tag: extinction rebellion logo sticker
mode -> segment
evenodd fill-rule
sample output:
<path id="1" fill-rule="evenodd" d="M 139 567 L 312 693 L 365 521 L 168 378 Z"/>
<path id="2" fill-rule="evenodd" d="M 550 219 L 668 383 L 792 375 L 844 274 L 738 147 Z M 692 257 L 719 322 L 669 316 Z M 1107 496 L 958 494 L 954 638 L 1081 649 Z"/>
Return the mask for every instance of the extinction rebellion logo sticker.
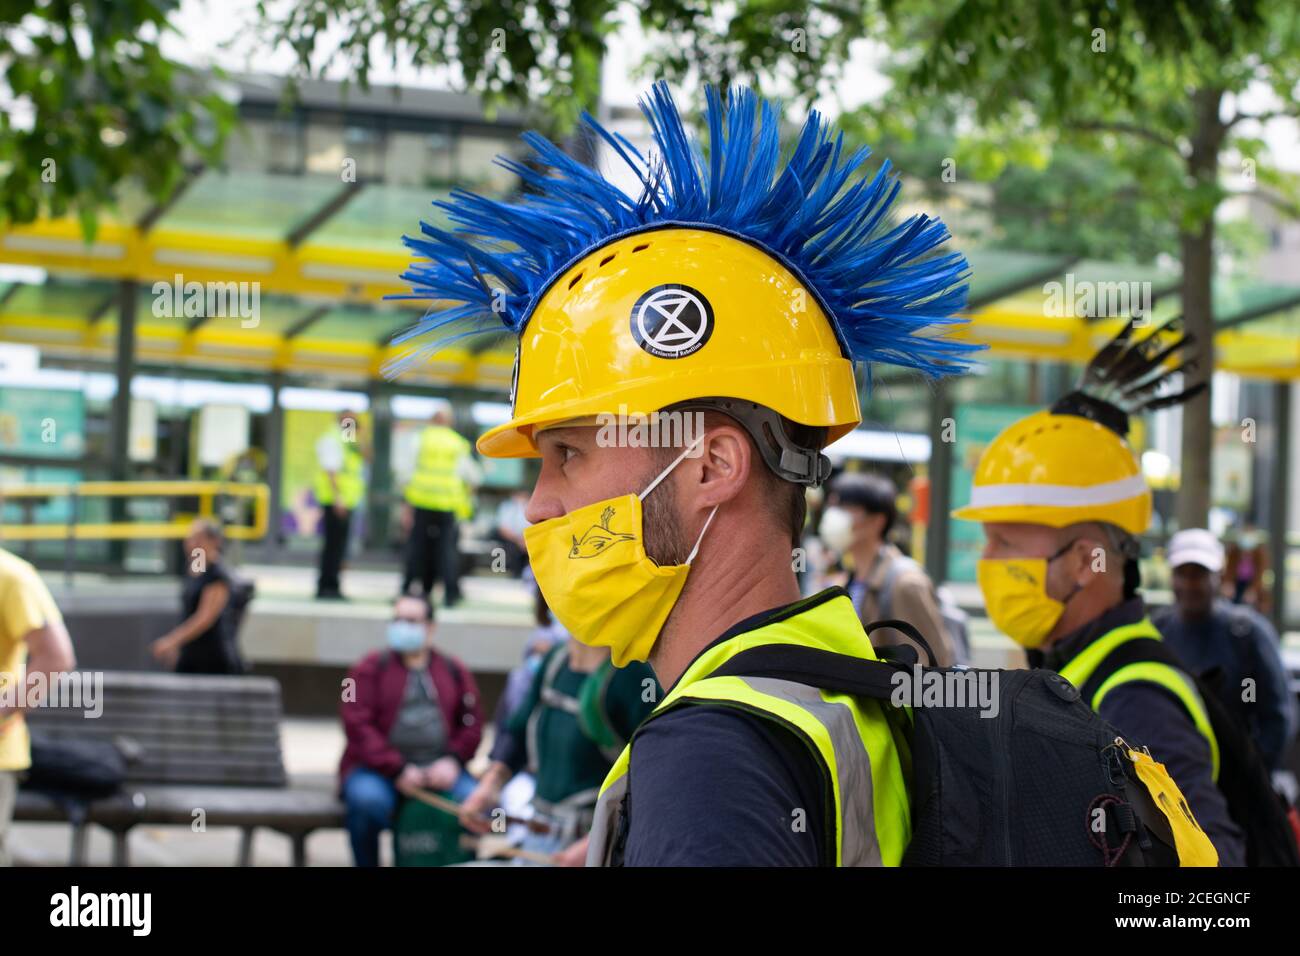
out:
<path id="1" fill-rule="evenodd" d="M 680 284 L 665 284 L 653 288 L 640 297 L 633 308 L 631 318 L 631 331 L 635 340 L 644 351 L 659 358 L 674 359 L 686 357 L 699 350 L 708 342 L 714 327 L 714 313 L 711 305 L 704 295 L 691 287 Z"/>

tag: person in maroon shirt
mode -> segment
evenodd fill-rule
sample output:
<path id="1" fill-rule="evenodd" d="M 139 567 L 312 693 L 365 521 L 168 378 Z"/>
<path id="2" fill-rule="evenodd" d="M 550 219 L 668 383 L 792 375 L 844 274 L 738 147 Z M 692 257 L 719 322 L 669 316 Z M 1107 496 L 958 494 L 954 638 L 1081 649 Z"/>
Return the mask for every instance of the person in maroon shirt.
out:
<path id="1" fill-rule="evenodd" d="M 392 826 L 401 793 L 420 788 L 441 791 L 460 801 L 471 792 L 477 780 L 464 769 L 481 742 L 483 721 L 478 691 L 472 676 L 462 663 L 433 649 L 434 613 L 428 598 L 400 596 L 394 604 L 394 615 L 387 628 L 387 648 L 370 653 L 352 668 L 344 685 L 340 711 L 347 742 L 339 767 L 340 793 L 346 807 L 346 824 L 357 866 L 378 866 L 380 833 Z"/>

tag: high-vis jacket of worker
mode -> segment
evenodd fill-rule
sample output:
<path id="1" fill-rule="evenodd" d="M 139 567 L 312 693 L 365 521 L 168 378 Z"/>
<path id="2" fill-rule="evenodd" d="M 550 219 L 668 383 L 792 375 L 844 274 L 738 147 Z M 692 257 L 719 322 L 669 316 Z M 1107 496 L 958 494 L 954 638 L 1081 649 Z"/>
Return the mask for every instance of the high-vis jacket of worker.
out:
<path id="1" fill-rule="evenodd" d="M 1211 754 L 1213 778 L 1217 780 L 1219 767 L 1219 749 L 1205 705 L 1194 682 L 1186 673 L 1164 662 L 1151 660 L 1134 662 L 1121 667 L 1099 684 L 1088 702 L 1094 711 L 1098 711 L 1105 697 L 1117 687 L 1130 682 L 1141 681 L 1155 684 L 1171 693 L 1187 711 L 1198 731 L 1206 740 Z M 1162 640 L 1161 634 L 1147 617 L 1139 621 L 1114 628 L 1092 642 L 1060 669 L 1059 673 L 1077 687 L 1082 689 L 1113 652 L 1129 641 L 1144 638 Z"/>
<path id="2" fill-rule="evenodd" d="M 431 425 L 421 433 L 414 474 L 405 489 L 405 501 L 415 508 L 455 513 L 458 517 L 468 518 L 470 513 L 469 491 L 460 473 L 461 464 L 470 451 L 469 441 L 447 426 Z"/>
<path id="3" fill-rule="evenodd" d="M 322 437 L 321 442 L 328 441 L 337 445 L 341 454 L 334 456 L 342 461 L 342 467 L 334 474 L 340 500 L 344 507 L 350 510 L 355 509 L 360 504 L 365 488 L 365 460 L 355 442 L 345 441 L 341 433 L 336 431 Z M 317 502 L 323 506 L 331 506 L 335 504 L 334 484 L 330 481 L 330 472 L 318 466 L 314 482 L 314 491 Z"/>
<path id="4" fill-rule="evenodd" d="M 637 735 L 654 720 L 681 707 L 732 707 L 763 717 L 800 738 L 816 756 L 823 776 L 823 791 L 832 797 L 827 818 L 827 843 L 838 866 L 899 865 L 911 837 L 910 799 L 897 741 L 881 707 L 889 704 L 821 690 L 789 680 L 709 675 L 741 650 L 765 645 L 794 644 L 872 660 L 876 658 L 849 596 L 838 588 L 798 602 L 752 629 L 723 638 L 703 651 L 637 731 Z M 635 771 L 636 734 L 614 764 L 601 789 L 589 845 L 587 865 L 619 865 L 630 821 L 627 798 Z M 717 793 L 718 801 L 727 801 L 728 793 Z M 709 827 L 709 819 L 700 819 L 699 826 Z"/>
<path id="5" fill-rule="evenodd" d="M 1045 651 L 1029 651 L 1030 663 L 1057 671 L 1079 689 L 1085 702 L 1129 739 L 1147 746 L 1155 759 L 1166 766 L 1201 827 L 1215 845 L 1221 866 L 1244 865 L 1246 848 L 1243 831 L 1232 813 L 1227 794 L 1218 784 L 1221 743 L 1216 736 L 1210 710 L 1195 681 L 1174 655 L 1162 651 L 1164 646 L 1140 596 L 1135 595 L 1078 630 L 1057 640 Z"/>

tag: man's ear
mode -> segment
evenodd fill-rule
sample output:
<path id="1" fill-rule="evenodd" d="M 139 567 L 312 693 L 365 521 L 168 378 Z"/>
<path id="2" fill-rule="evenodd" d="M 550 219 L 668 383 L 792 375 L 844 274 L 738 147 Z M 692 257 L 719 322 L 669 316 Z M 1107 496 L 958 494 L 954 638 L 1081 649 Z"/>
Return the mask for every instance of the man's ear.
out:
<path id="1" fill-rule="evenodd" d="M 702 444 L 701 454 L 693 458 L 688 456 L 681 464 L 697 468 L 698 479 L 702 495 L 700 503 L 707 506 L 722 504 L 738 496 L 748 480 L 754 467 L 763 467 L 758 461 L 747 434 L 738 426 L 723 424 L 709 429 Z"/>

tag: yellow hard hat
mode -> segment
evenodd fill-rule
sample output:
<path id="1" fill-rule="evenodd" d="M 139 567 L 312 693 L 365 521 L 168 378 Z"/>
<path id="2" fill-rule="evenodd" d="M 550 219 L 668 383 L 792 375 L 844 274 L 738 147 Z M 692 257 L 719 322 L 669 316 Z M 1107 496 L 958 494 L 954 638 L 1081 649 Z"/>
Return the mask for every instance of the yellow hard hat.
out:
<path id="1" fill-rule="evenodd" d="M 1005 428 L 985 450 L 975 471 L 969 504 L 952 512 L 955 518 L 984 522 L 1014 522 L 1038 524 L 1059 528 L 1088 520 L 1116 525 L 1136 537 L 1148 528 L 1152 511 L 1152 497 L 1131 447 L 1118 433 L 1098 422 L 1072 414 L 1057 414 L 1044 410 L 1031 415 Z"/>
<path id="2" fill-rule="evenodd" d="M 1091 520 L 1117 526 L 1136 538 L 1148 529 L 1152 514 L 1152 496 L 1134 452 L 1126 440 L 1130 415 L 1179 405 L 1206 390 L 1203 382 L 1173 393 L 1165 388 L 1196 366 L 1194 335 L 1182 333 L 1182 317 L 1172 318 L 1146 336 L 1135 339 L 1134 332 L 1146 324 L 1142 317 L 1133 317 L 1088 361 L 1076 389 L 1058 399 L 1049 409 L 1028 416 L 1002 431 L 983 453 L 975 471 L 969 504 L 952 512 L 952 517 L 983 522 L 1019 522 L 1061 527 Z"/>
<path id="3" fill-rule="evenodd" d="M 861 173 L 868 150 L 849 152 L 814 112 L 784 165 L 779 162 L 778 119 L 773 107 L 748 90 L 734 90 L 726 106 L 715 89 L 708 92 L 708 150 L 688 134 L 665 84 L 660 83 L 642 106 L 654 136 L 653 163 L 588 116 L 585 121 L 643 183 L 637 199 L 537 134 L 524 134 L 534 154 L 530 163 L 500 160 L 530 188 L 516 202 L 503 202 L 461 191 L 438 204 L 455 226 L 450 230 L 422 223 L 423 237 L 404 240 L 421 257 L 404 276 L 414 286 L 407 298 L 429 298 L 451 307 L 432 314 L 397 341 L 419 344 L 387 370 L 391 375 L 457 337 L 505 328 L 519 336 L 509 420 L 482 435 L 477 449 L 488 457 L 536 457 L 535 433 L 546 426 L 593 416 L 640 416 L 685 402 L 722 401 L 727 412 L 741 415 L 741 404 L 809 426 L 826 428 L 827 443 L 852 430 L 861 420 L 854 363 L 886 362 L 937 377 L 966 369 L 964 357 L 979 346 L 946 335 L 965 307 L 967 264 L 961 254 L 929 255 L 949 237 L 942 222 L 920 214 L 894 226 L 886 219 L 899 187 L 887 164 L 872 178 Z M 815 483 L 823 468 L 797 460 L 808 450 L 782 444 L 778 459 L 760 442 L 766 462 L 787 478 Z M 752 433 L 770 430 L 771 420 L 740 419 Z"/>
<path id="4" fill-rule="evenodd" d="M 540 301 L 520 339 L 513 419 L 486 432 L 477 443 L 480 452 L 491 457 L 535 456 L 534 430 L 551 423 L 605 413 L 639 415 L 705 396 L 725 396 L 759 403 L 801 424 L 829 427 L 829 442 L 852 430 L 861 419 L 853 365 L 843 354 L 827 316 L 788 269 L 752 245 L 722 233 L 690 228 L 670 228 L 633 235 L 599 248 L 569 269 Z"/>

